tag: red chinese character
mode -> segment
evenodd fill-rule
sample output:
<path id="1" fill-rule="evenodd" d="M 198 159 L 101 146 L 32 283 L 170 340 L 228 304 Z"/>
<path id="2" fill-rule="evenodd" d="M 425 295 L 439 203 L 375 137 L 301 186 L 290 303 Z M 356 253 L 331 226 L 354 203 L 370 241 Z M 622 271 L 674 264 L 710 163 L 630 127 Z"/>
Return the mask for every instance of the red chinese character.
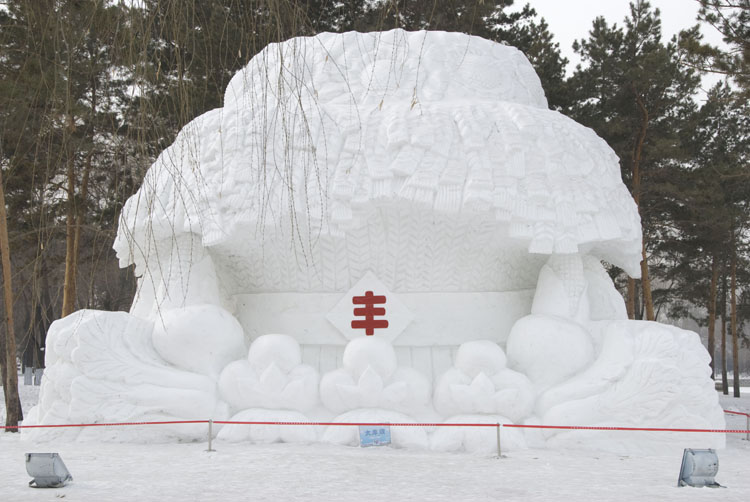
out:
<path id="1" fill-rule="evenodd" d="M 350 326 L 354 329 L 364 329 L 367 336 L 374 336 L 374 330 L 380 328 L 387 328 L 389 325 L 388 321 L 384 319 L 375 321 L 374 316 L 384 316 L 387 310 L 383 307 L 374 307 L 374 305 L 387 303 L 385 295 L 375 296 L 372 291 L 367 291 L 364 296 L 355 296 L 352 300 L 354 305 L 364 305 L 364 307 L 353 309 L 354 315 L 360 317 L 365 317 L 365 320 L 353 320 Z"/>

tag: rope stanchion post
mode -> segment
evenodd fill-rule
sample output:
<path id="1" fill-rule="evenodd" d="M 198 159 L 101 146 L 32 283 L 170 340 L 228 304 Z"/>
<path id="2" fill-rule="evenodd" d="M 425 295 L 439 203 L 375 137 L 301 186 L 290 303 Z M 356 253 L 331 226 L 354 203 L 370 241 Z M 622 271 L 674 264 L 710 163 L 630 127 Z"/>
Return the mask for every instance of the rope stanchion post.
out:
<path id="1" fill-rule="evenodd" d="M 212 452 L 216 451 L 212 448 L 212 435 L 213 421 L 214 420 L 210 419 L 206 422 L 208 422 L 208 447 L 207 452 Z"/>
<path id="2" fill-rule="evenodd" d="M 501 431 L 502 425 L 501 423 L 497 423 L 496 431 L 497 437 L 497 448 L 498 458 L 502 458 L 501 441 Z"/>
<path id="3" fill-rule="evenodd" d="M 724 410 L 724 414 L 734 415 L 738 415 L 745 416 L 746 420 L 746 428 L 744 432 L 746 436 L 744 439 L 750 441 L 750 413 L 747 413 L 729 410 Z"/>

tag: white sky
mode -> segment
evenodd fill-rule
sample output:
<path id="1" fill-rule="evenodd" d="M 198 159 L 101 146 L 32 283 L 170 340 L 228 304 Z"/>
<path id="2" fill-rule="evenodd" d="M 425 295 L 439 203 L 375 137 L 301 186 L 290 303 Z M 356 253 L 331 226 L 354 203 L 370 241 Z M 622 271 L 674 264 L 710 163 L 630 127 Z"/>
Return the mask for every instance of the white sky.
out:
<path id="1" fill-rule="evenodd" d="M 546 20 L 563 54 L 569 61 L 568 72 L 572 72 L 580 60 L 572 49 L 573 40 L 586 38 L 596 16 L 604 16 L 611 25 L 614 21 L 620 26 L 624 25 L 623 20 L 629 13 L 629 4 L 631 0 L 516 0 L 516 7 L 528 3 Z M 669 39 L 681 30 L 697 24 L 696 17 L 699 6 L 697 0 L 650 0 L 651 5 L 661 11 L 662 28 L 665 39 Z M 722 43 L 720 35 L 712 28 L 705 26 L 701 28 L 706 40 L 717 45 Z M 711 85 L 717 80 L 714 76 L 704 79 L 704 86 Z"/>

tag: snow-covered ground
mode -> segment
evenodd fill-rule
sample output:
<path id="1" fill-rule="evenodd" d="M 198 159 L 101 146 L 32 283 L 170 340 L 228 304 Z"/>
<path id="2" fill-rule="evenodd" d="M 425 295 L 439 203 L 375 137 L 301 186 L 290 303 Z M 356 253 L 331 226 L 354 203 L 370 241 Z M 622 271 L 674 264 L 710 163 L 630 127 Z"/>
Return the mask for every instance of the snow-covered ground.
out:
<path id="1" fill-rule="evenodd" d="M 400 450 L 386 447 L 365 449 L 318 444 L 311 445 L 230 443 L 214 442 L 214 452 L 206 452 L 207 443 L 153 444 L 83 443 L 58 442 L 37 444 L 20 440 L 19 434 L 0 434 L 0 499 L 4 502 L 64 499 L 74 501 L 185 501 L 308 500 L 342 501 L 443 500 L 449 501 L 522 500 L 566 501 L 699 500 L 750 501 L 750 443 L 737 434 L 727 438 L 727 448 L 719 452 L 720 468 L 716 478 L 726 489 L 677 488 L 676 484 L 681 462 L 681 455 L 624 456 L 586 451 L 525 450 L 510 452 L 504 459 L 466 454 L 443 454 Z M 25 470 L 24 452 L 58 452 L 74 478 L 74 483 L 59 489 L 33 489 L 26 485 L 30 479 Z M 743 398 L 721 397 L 724 409 L 750 412 L 750 388 L 745 388 Z M 20 392 L 27 411 L 36 401 L 39 387 L 20 385 Z M 745 417 L 727 416 L 728 428 L 745 428 Z M 4 408 L 0 402 L 0 415 L 4 423 Z M 699 449 L 700 444 L 685 444 Z"/>

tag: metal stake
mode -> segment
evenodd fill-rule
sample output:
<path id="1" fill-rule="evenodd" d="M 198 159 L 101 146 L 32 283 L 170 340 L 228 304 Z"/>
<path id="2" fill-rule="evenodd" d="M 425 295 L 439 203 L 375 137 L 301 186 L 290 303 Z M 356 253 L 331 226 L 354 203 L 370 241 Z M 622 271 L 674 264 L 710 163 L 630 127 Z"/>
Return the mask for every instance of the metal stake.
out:
<path id="1" fill-rule="evenodd" d="M 750 431 L 750 415 L 747 415 L 746 418 L 746 431 Z M 747 432 L 746 435 L 746 440 L 750 441 L 750 432 Z"/>
<path id="2" fill-rule="evenodd" d="M 502 458 L 501 441 L 501 429 L 502 425 L 501 423 L 497 423 L 497 429 L 496 427 L 497 437 L 497 446 L 498 458 Z"/>
<path id="3" fill-rule="evenodd" d="M 208 423 L 208 447 L 207 452 L 211 452 L 216 451 L 212 449 L 212 430 L 213 420 L 209 418 Z"/>

